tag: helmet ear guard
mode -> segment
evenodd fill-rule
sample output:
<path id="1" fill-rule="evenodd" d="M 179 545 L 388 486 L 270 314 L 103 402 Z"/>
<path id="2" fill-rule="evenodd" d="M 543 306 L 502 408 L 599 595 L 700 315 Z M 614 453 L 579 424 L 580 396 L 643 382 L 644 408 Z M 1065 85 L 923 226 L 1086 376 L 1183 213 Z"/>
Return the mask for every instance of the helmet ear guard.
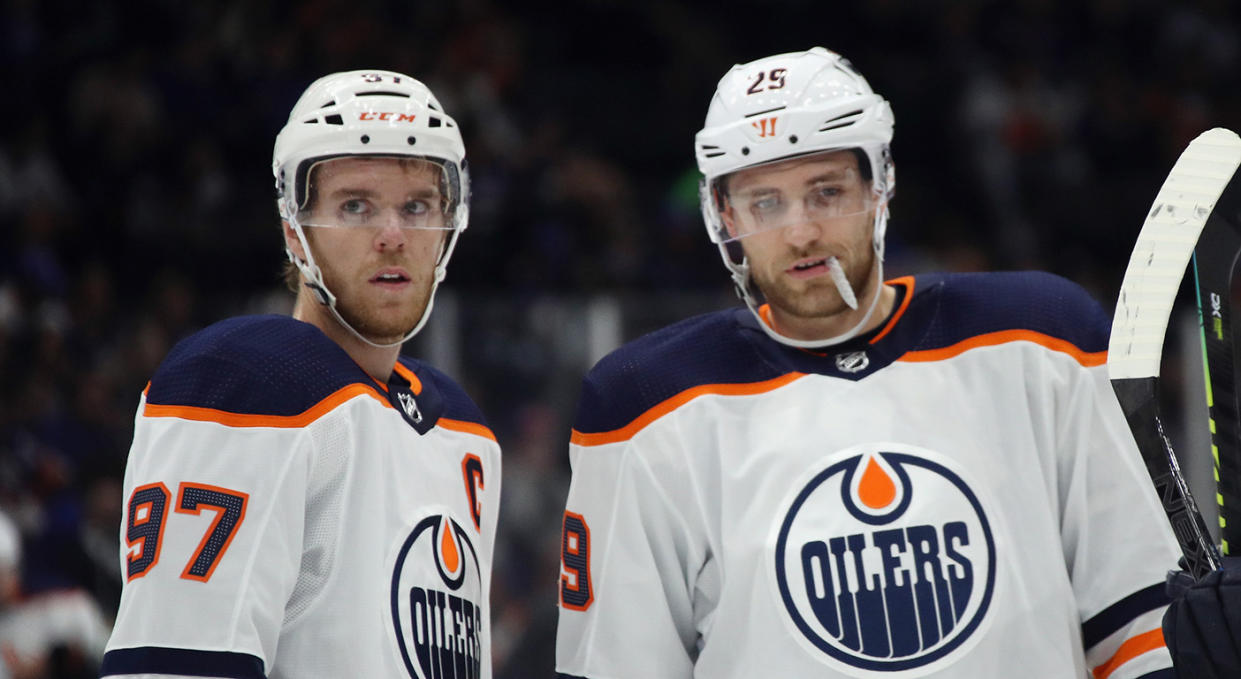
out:
<path id="1" fill-rule="evenodd" d="M 305 254 L 304 260 L 286 246 L 286 254 L 305 279 L 306 286 L 346 329 L 371 346 L 398 346 L 416 334 L 429 318 L 437 285 L 446 277 L 446 268 L 459 235 L 468 225 L 469 178 L 462 137 L 455 121 L 445 111 L 425 84 L 407 75 L 391 71 L 361 70 L 330 74 L 311 83 L 293 107 L 287 123 L 277 136 L 272 163 L 279 213 L 294 232 Z M 392 344 L 378 345 L 357 332 L 338 314 L 335 295 L 328 289 L 310 247 L 299 214 L 310 202 L 314 165 L 330 159 L 350 156 L 416 158 L 432 161 L 440 168 L 441 192 L 445 198 L 444 212 L 452 232 L 443 241 L 434 271 L 431 294 L 420 320 L 403 338 Z"/>

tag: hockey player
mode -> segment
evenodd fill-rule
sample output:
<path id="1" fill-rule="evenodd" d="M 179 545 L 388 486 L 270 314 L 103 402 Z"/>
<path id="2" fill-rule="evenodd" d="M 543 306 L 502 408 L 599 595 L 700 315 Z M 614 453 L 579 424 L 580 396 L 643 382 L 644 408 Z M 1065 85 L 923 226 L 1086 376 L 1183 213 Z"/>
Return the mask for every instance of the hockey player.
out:
<path id="1" fill-rule="evenodd" d="M 1177 558 L 1173 541 L 1105 373 L 1109 318 L 1083 290 L 1064 279 L 1041 273 L 933 274 L 883 281 L 881 259 L 894 177 L 889 147 L 894 121 L 889 106 L 841 56 L 817 47 L 733 67 L 721 80 L 696 143 L 705 223 L 747 307 L 695 317 L 641 338 L 600 361 L 585 379 L 570 447 L 573 477 L 563 524 L 557 670 L 584 677 L 1088 677 L 1119 679 L 1168 676 L 1170 659 L 1160 634 L 1164 573 Z"/>
<path id="2" fill-rule="evenodd" d="M 124 484 L 125 516 L 120 532 L 124 590 L 103 665 L 103 675 L 247 677 L 490 677 L 489 580 L 500 486 L 500 449 L 474 404 L 451 379 L 425 363 L 399 355 L 400 346 L 425 324 L 457 238 L 467 225 L 468 180 L 460 131 L 424 84 L 406 75 L 385 71 L 353 71 L 321 77 L 304 92 L 276 140 L 273 164 L 285 244 L 299 282 L 293 316 L 244 316 L 215 324 L 179 343 L 160 366 L 140 400 Z"/>

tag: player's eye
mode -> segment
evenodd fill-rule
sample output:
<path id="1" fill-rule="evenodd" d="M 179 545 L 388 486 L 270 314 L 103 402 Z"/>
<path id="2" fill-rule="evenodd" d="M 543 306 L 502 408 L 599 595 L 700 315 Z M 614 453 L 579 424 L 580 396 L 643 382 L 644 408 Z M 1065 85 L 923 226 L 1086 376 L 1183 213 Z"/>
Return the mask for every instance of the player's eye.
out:
<path id="1" fill-rule="evenodd" d="M 404 205 L 404 212 L 408 215 L 413 215 L 417 216 L 424 215 L 430 212 L 430 206 L 427 202 L 420 200 L 411 200 Z"/>
<path id="2" fill-rule="evenodd" d="M 750 209 L 756 216 L 769 216 L 777 214 L 783 210 L 784 204 L 783 200 L 777 195 L 764 195 L 753 198 L 750 204 Z"/>
<path id="3" fill-rule="evenodd" d="M 338 208 L 338 213 L 341 226 L 357 226 L 364 225 L 370 221 L 374 214 L 374 208 L 368 200 L 361 198 L 350 198 L 341 202 Z"/>
<path id="4" fill-rule="evenodd" d="M 844 190 L 838 186 L 825 186 L 816 187 L 810 194 L 811 200 L 818 205 L 830 205 L 837 201 L 844 194 Z"/>
<path id="5" fill-rule="evenodd" d="M 346 200 L 342 202 L 339 209 L 342 214 L 355 216 L 368 214 L 371 211 L 369 202 L 363 199 L 355 199 Z"/>

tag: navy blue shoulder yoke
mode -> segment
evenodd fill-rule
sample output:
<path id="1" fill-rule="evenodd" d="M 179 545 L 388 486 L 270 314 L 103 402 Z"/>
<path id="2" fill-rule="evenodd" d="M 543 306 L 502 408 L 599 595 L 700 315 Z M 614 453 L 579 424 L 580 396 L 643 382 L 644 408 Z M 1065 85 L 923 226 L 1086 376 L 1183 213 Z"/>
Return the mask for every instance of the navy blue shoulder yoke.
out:
<path id="1" fill-rule="evenodd" d="M 752 317 L 746 308 L 719 311 L 691 318 L 653 332 L 621 347 L 598 362 L 585 378 L 574 427 L 578 432 L 589 433 L 607 431 L 623 427 L 649 408 L 692 388 L 712 384 L 747 384 L 767 381 L 788 373 L 787 368 L 772 361 L 756 341 L 767 340 L 760 330 L 738 322 Z"/>
<path id="2" fill-rule="evenodd" d="M 209 408 L 237 414 L 286 416 L 301 414 L 333 393 L 351 384 L 362 383 L 377 388 L 375 382 L 334 342 L 313 325 L 282 315 L 238 317 L 218 322 L 179 342 L 169 353 L 152 379 L 147 394 L 149 404 Z"/>
<path id="3" fill-rule="evenodd" d="M 935 274 L 917 277 L 914 301 L 901 323 L 916 328 L 921 336 L 908 350 L 927 350 L 945 347 L 982 335 L 1014 330 L 1031 332 L 1067 342 L 1085 353 L 1106 351 L 1110 329 L 1110 318 L 1096 301 L 1079 285 L 1059 276 L 1039 271 L 1009 272 Z"/>
<path id="4" fill-rule="evenodd" d="M 693 317 L 634 340 L 602 359 L 585 378 L 573 429 L 581 435 L 618 431 L 663 402 L 689 390 L 710 385 L 749 385 L 802 374 L 817 374 L 860 381 L 910 352 L 942 349 L 982 335 L 1016 330 L 1066 342 L 1085 354 L 1106 351 L 1110 319 L 1081 287 L 1061 277 L 1041 272 L 1003 272 L 999 273 L 930 274 L 892 281 L 903 294 L 888 321 L 865 335 L 819 350 L 796 349 L 768 338 L 747 308 L 736 308 Z M 849 357 L 864 354 L 866 366 L 858 370 Z"/>

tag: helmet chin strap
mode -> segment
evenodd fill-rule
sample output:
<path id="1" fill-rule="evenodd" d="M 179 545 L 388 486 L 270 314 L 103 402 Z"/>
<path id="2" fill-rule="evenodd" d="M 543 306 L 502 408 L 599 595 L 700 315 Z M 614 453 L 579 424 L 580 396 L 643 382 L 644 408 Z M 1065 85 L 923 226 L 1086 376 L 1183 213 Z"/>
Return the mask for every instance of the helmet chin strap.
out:
<path id="1" fill-rule="evenodd" d="M 337 308 L 337 298 L 328 288 L 323 278 L 321 269 L 314 260 L 314 256 L 305 237 L 303 228 L 297 220 L 295 214 L 287 214 L 285 218 L 293 229 L 306 255 L 306 260 L 301 260 L 291 249 L 286 248 L 287 255 L 306 279 L 304 284 L 321 304 L 326 307 L 334 319 L 345 329 L 360 341 L 374 348 L 384 349 L 400 346 L 418 333 L 430 318 L 436 290 L 446 273 L 446 258 L 441 254 L 440 261 L 435 268 L 434 277 L 424 310 L 418 322 L 411 330 L 398 340 L 388 343 L 378 343 L 366 337 L 345 320 Z"/>

